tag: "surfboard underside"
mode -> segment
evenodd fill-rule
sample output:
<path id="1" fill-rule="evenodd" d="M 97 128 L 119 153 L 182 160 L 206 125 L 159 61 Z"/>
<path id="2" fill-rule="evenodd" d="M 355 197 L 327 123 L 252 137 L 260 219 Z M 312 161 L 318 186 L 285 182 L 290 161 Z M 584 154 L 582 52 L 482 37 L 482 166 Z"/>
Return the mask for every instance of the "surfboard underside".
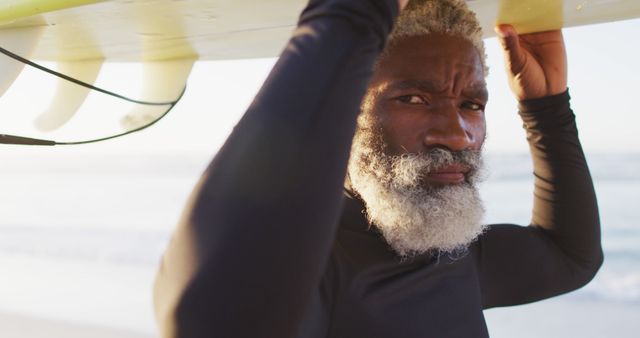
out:
<path id="1" fill-rule="evenodd" d="M 295 26 L 299 14 L 308 0 L 192 0 L 186 1 L 164 0 L 2 0 L 0 4 L 0 47 L 31 60 L 52 61 L 57 63 L 57 69 L 68 76 L 89 83 L 95 83 L 104 62 L 140 62 L 144 64 L 145 84 L 139 99 L 151 101 L 169 101 L 179 96 L 195 61 L 275 57 L 280 53 Z M 614 21 L 640 17 L 640 0 L 468 0 L 468 4 L 477 14 L 486 37 L 492 37 L 495 23 L 511 23 L 522 33 L 533 32 L 594 23 Z M 59 79 L 56 94 L 49 106 L 34 119 L 33 125 L 40 132 L 55 131 L 70 121 L 89 96 L 90 90 Z M 157 118 L 159 113 L 151 107 L 138 107 L 127 114 L 119 122 L 124 131 L 135 129 Z M 24 64 L 7 58 L 0 58 L 0 97 L 11 86 L 24 68 Z"/>
<path id="2" fill-rule="evenodd" d="M 163 0 L 131 1 L 61 0 L 4 0 L 5 4 L 0 6 L 0 45 L 4 42 L 3 37 L 12 31 L 34 29 L 42 31 L 31 55 L 33 59 L 57 61 L 104 59 L 115 61 L 151 61 L 182 58 L 195 58 L 203 60 L 256 58 L 277 56 L 284 45 L 295 25 L 297 16 L 308 0 L 236 0 L 232 1 L 200 0 L 181 1 Z M 469 0 L 469 5 L 477 13 L 487 37 L 492 36 L 495 23 L 512 23 L 522 33 L 640 17 L 640 0 Z"/>

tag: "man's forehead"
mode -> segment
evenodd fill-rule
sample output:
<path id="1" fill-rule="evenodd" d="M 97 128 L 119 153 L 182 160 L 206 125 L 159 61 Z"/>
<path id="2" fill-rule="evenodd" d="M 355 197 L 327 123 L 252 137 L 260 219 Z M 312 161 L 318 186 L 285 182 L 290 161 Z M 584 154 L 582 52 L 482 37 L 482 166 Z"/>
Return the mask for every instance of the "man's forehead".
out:
<path id="1" fill-rule="evenodd" d="M 440 32 L 431 32 L 422 34 L 398 36 L 390 40 L 379 61 L 386 59 L 396 59 L 429 58 L 434 62 L 438 62 L 442 58 L 447 59 L 454 58 L 457 60 L 463 60 L 467 63 L 473 64 L 478 63 L 480 68 L 485 72 L 486 70 L 485 57 L 486 59 L 483 43 L 479 44 L 467 35 L 448 32 L 444 33 Z"/>
<path id="2" fill-rule="evenodd" d="M 414 52 L 422 54 L 430 54 L 437 55 L 448 54 L 448 52 L 462 53 L 465 54 L 478 53 L 478 50 L 471 41 L 461 36 L 439 33 L 430 33 L 426 34 L 399 37 L 389 42 L 383 54 L 392 55 L 399 53 L 404 54 L 408 52 Z"/>
<path id="3" fill-rule="evenodd" d="M 380 87 L 385 87 L 385 89 L 420 89 L 426 91 L 437 92 L 446 89 L 449 81 L 445 82 L 421 78 L 399 78 L 395 79 L 391 79 L 388 81 L 380 84 Z M 486 90 L 486 81 L 482 78 L 468 83 L 465 85 L 465 89 L 470 90 Z"/>
<path id="4" fill-rule="evenodd" d="M 468 41 L 459 37 L 430 34 L 429 35 L 408 37 L 402 38 L 392 43 L 381 57 L 376 66 L 376 74 L 389 76 L 409 77 L 417 73 L 422 73 L 421 76 L 447 78 L 453 72 L 464 72 L 477 77 L 484 78 L 485 74 L 480 55 L 477 49 Z"/>

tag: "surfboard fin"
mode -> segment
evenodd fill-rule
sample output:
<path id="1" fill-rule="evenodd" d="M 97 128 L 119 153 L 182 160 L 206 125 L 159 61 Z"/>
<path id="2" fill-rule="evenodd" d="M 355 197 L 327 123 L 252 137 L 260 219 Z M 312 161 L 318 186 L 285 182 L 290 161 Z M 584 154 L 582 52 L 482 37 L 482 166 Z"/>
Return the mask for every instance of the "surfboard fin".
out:
<path id="1" fill-rule="evenodd" d="M 143 67 L 144 77 L 143 90 L 141 98 L 146 101 L 162 101 L 173 100 L 181 95 L 194 63 L 197 59 L 193 58 L 188 59 L 180 59 L 146 62 Z M 133 130 L 153 122 L 166 112 L 166 106 L 137 105 L 134 109 L 121 119 L 120 123 L 124 130 Z"/>
<path id="2" fill-rule="evenodd" d="M 32 55 L 43 31 L 43 26 L 36 25 L 22 28 L 17 28 L 8 30 L 4 30 L 0 37 L 0 47 L 1 47 L 14 53 L 28 57 Z M 25 64 L 6 57 L 0 56 L 0 85 L 0 97 L 4 94 L 17 78 L 24 68 Z"/>
<path id="3" fill-rule="evenodd" d="M 52 131 L 62 126 L 72 118 L 82 105 L 91 90 L 90 88 L 80 86 L 63 79 L 59 79 L 57 85 L 55 95 L 47 110 L 42 113 L 34 122 L 37 129 L 41 131 Z M 97 59 L 95 60 L 71 61 L 58 63 L 58 72 L 87 83 L 95 83 L 98 76 L 104 60 Z"/>

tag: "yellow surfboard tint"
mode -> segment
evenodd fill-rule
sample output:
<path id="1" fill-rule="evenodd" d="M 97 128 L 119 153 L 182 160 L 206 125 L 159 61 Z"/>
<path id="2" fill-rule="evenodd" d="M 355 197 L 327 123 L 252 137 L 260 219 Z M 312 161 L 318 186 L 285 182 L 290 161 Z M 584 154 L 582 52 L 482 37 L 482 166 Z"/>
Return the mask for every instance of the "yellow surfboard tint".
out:
<path id="1" fill-rule="evenodd" d="M 198 59 L 198 54 L 191 44 L 188 32 L 186 28 L 186 14 L 181 7 L 174 2 L 163 2 L 162 6 L 158 5 L 151 9 L 141 7 L 133 8 L 131 15 L 137 18 L 135 26 L 135 30 L 140 42 L 142 43 L 142 53 L 141 57 L 143 61 L 152 61 L 178 59 Z"/>
<path id="2" fill-rule="evenodd" d="M 0 24 L 35 15 L 58 10 L 85 5 L 100 2 L 106 0 L 2 0 L 0 3 Z"/>
<path id="3" fill-rule="evenodd" d="M 552 30 L 562 28 L 564 23 L 563 16 L 563 0 L 500 0 L 499 9 L 496 24 L 512 24 L 519 33 L 525 33 Z"/>
<path id="4" fill-rule="evenodd" d="M 4 42 L 15 29 L 42 26 L 42 34 L 32 55 L 35 60 L 64 61 L 102 59 L 109 61 L 154 61 L 181 58 L 195 58 L 211 60 L 275 57 L 281 50 L 295 26 L 299 13 L 309 0 L 191 0 L 187 1 L 167 0 L 0 0 L 0 43 L 6 48 L 11 46 Z M 495 23 L 512 23 L 522 33 L 640 17 L 640 0 L 468 0 L 468 4 L 477 14 L 486 37 L 492 37 Z M 12 23 L 1 22 L 10 18 Z"/>

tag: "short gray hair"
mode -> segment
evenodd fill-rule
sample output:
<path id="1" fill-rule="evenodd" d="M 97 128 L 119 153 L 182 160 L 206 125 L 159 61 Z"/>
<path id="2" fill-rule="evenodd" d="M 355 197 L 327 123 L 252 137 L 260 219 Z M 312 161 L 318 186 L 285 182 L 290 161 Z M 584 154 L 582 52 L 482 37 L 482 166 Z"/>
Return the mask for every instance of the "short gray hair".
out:
<path id="1" fill-rule="evenodd" d="M 405 37 L 426 35 L 435 33 L 463 38 L 473 44 L 479 54 L 485 75 L 488 76 L 488 68 L 486 62 L 486 55 L 481 26 L 474 12 L 470 10 L 464 0 L 410 0 L 408 4 L 398 17 L 394 28 L 389 38 L 389 45 L 393 44 L 393 41 Z"/>

